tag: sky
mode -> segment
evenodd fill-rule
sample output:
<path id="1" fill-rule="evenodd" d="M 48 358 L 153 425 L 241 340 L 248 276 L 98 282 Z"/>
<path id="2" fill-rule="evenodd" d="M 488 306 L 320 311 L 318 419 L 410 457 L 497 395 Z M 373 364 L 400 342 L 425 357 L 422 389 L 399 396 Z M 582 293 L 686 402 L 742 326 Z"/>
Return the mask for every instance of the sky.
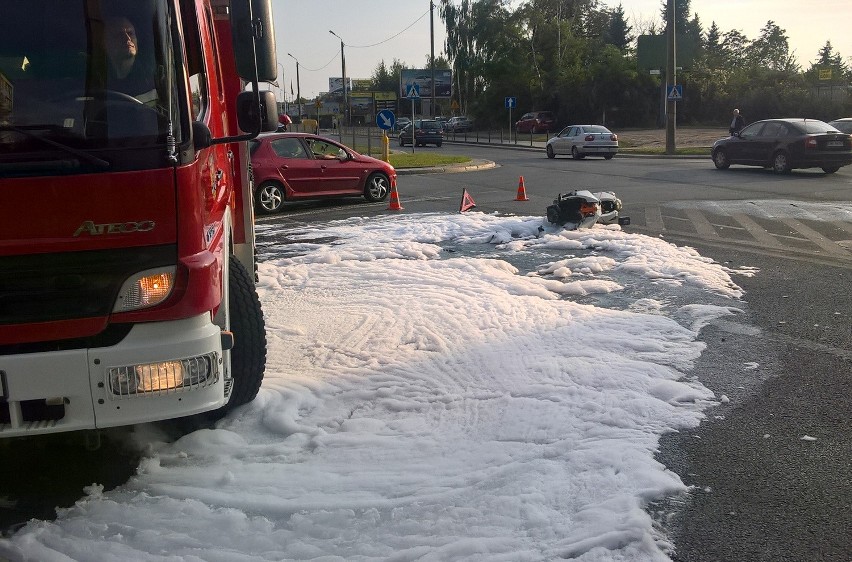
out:
<path id="1" fill-rule="evenodd" d="M 347 0 L 324 0 L 321 4 L 310 0 L 273 0 L 279 62 L 284 75 L 281 85 L 290 100 L 290 82 L 296 90 L 296 62 L 287 53 L 299 60 L 299 83 L 303 97 L 310 98 L 328 90 L 328 77 L 341 76 L 340 40 L 328 32 L 333 31 L 343 39 L 347 77 L 369 79 L 382 59 L 389 66 L 395 58 L 410 66 L 424 67 L 430 52 L 429 0 L 370 0 L 356 4 Z M 786 30 L 791 48 L 804 68 L 808 67 L 827 40 L 846 59 L 852 58 L 852 35 L 848 31 L 848 23 L 852 18 L 852 2 L 844 0 L 692 0 L 690 5 L 692 13 L 697 13 L 706 31 L 714 20 L 722 32 L 738 29 L 750 39 L 756 39 L 769 19 Z M 634 30 L 646 29 L 650 21 L 660 22 L 662 0 L 623 0 L 621 4 Z M 437 6 L 434 12 L 435 56 L 443 54 L 446 35 Z M 619 2 L 607 0 L 602 4 L 615 8 Z"/>
<path id="2" fill-rule="evenodd" d="M 662 239 L 624 232 L 616 224 L 572 231 L 556 228 L 540 216 L 500 216 L 472 210 L 465 213 L 395 214 L 300 226 L 292 231 L 272 223 L 260 224 L 259 291 L 267 327 L 268 359 L 264 382 L 256 399 L 225 417 L 215 428 L 199 430 L 170 443 L 150 425 L 137 425 L 130 442 L 144 454 L 135 474 L 126 484 L 107 492 L 97 481 L 86 487 L 74 507 L 58 508 L 56 521 L 32 520 L 11 537 L 0 539 L 0 558 L 40 561 L 205 561 L 318 560 L 325 561 L 548 560 L 566 557 L 581 561 L 666 561 L 673 545 L 643 508 L 652 500 L 696 491 L 653 457 L 661 434 L 699 425 L 711 409 L 722 416 L 735 402 L 706 388 L 692 370 L 707 345 L 699 337 L 707 323 L 740 314 L 744 293 L 735 280 L 760 273 L 746 264 L 736 270 Z M 782 446 L 806 449 L 813 438 L 804 435 L 768 435 Z M 759 357 L 742 365 L 742 378 L 755 377 Z"/>

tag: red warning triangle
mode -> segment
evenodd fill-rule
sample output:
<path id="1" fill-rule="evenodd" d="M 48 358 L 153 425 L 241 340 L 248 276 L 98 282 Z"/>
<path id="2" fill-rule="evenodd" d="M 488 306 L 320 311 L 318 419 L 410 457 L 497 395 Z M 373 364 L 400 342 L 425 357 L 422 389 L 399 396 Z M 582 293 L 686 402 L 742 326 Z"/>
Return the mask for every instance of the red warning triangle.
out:
<path id="1" fill-rule="evenodd" d="M 473 199 L 467 191 L 468 190 L 464 189 L 460 206 L 459 212 L 464 212 L 472 208 L 477 207 Z"/>

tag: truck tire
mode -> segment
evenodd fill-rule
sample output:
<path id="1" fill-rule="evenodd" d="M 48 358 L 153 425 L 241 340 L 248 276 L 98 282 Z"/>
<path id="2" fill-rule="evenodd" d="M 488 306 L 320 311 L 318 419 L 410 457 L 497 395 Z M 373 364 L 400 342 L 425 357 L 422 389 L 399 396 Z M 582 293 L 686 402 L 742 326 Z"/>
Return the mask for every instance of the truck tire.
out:
<path id="1" fill-rule="evenodd" d="M 230 329 L 234 336 L 234 346 L 229 352 L 225 352 L 225 368 L 230 364 L 231 381 L 225 383 L 231 385 L 230 399 L 226 404 L 218 409 L 183 419 L 185 433 L 204 427 L 209 427 L 237 407 L 250 402 L 256 395 L 262 383 L 266 360 L 266 344 L 265 325 L 259 300 L 249 273 L 237 257 L 232 255 L 229 259 L 228 299 L 226 315 L 230 315 L 229 326 L 222 329 Z"/>
<path id="2" fill-rule="evenodd" d="M 231 329 L 234 335 L 234 346 L 230 353 L 231 369 L 233 384 L 229 402 L 222 409 L 223 415 L 235 408 L 253 400 L 259 391 L 265 371 L 267 345 L 264 320 L 259 299 L 249 273 L 240 261 L 232 255 L 229 262 L 229 305 Z"/>

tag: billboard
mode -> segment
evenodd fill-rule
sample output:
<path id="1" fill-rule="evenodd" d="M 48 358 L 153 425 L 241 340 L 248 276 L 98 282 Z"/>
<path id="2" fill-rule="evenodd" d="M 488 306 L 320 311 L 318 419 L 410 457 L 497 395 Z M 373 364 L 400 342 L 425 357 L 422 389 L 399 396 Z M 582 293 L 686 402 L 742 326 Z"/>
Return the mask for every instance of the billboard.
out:
<path id="1" fill-rule="evenodd" d="M 372 81 L 371 79 L 352 79 L 352 90 L 357 91 L 368 91 L 371 89 Z"/>
<path id="2" fill-rule="evenodd" d="M 639 69 L 647 71 L 653 69 L 665 70 L 667 66 L 667 52 L 668 44 L 666 35 L 642 35 L 637 38 L 637 61 Z M 697 48 L 685 36 L 676 35 L 676 62 L 678 67 L 687 68 L 691 66 L 695 58 Z"/>
<path id="3" fill-rule="evenodd" d="M 358 114 L 367 114 L 384 109 L 391 109 L 395 110 L 397 106 L 396 102 L 397 96 L 395 92 L 375 92 L 369 91 L 367 92 L 353 92 L 350 98 L 350 103 L 353 113 Z"/>
<path id="4" fill-rule="evenodd" d="M 331 95 L 339 95 L 342 93 L 342 89 L 343 79 L 340 77 L 329 77 L 329 89 L 328 93 Z M 351 92 L 352 88 L 351 79 L 347 77 L 346 82 L 347 92 Z"/>
<path id="5" fill-rule="evenodd" d="M 431 69 L 402 69 L 400 73 L 400 85 L 399 94 L 401 98 L 406 97 L 408 89 L 412 84 L 417 84 L 419 88 L 420 97 L 432 97 L 432 73 Z M 439 70 L 435 69 L 435 98 L 449 98 L 452 93 L 452 71 L 444 69 Z"/>

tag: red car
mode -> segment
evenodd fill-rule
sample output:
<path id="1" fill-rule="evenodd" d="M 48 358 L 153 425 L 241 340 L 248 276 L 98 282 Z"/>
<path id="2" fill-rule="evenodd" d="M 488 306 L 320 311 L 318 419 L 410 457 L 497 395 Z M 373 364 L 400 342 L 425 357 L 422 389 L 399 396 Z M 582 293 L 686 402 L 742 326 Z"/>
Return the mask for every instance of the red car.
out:
<path id="1" fill-rule="evenodd" d="M 546 111 L 535 111 L 524 114 L 515 124 L 516 133 L 544 133 L 556 130 L 556 117 L 552 112 Z"/>
<path id="2" fill-rule="evenodd" d="M 285 201 L 337 197 L 364 196 L 368 202 L 384 201 L 389 193 L 391 182 L 398 176 L 393 166 L 381 160 L 360 154 L 348 147 L 327 138 L 305 133 L 273 133 L 260 136 L 251 142 L 251 159 L 256 189 L 255 194 L 256 210 L 263 215 L 280 211 Z"/>

